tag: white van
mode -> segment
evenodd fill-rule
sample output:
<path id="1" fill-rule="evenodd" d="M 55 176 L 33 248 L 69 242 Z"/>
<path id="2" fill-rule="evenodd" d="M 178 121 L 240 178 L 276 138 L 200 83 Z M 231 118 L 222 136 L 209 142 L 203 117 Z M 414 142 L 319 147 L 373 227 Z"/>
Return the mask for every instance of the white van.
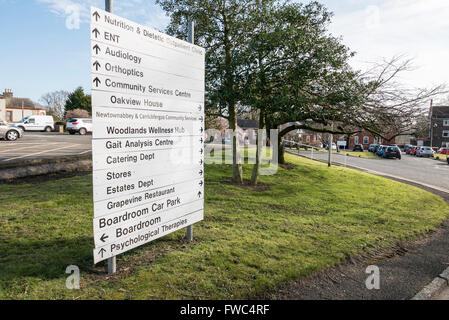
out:
<path id="1" fill-rule="evenodd" d="M 20 128 L 24 131 L 41 131 L 50 132 L 54 130 L 54 121 L 52 116 L 35 115 L 31 115 L 24 118 L 18 122 L 13 124 L 15 125 L 13 126 Z"/>

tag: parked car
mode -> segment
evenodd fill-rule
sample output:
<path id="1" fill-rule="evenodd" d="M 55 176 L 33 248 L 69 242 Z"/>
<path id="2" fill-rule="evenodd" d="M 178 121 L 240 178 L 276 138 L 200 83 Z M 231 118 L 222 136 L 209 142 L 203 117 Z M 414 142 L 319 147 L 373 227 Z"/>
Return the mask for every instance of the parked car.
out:
<path id="1" fill-rule="evenodd" d="M 449 148 L 441 148 L 436 152 L 439 154 L 443 154 L 447 155 L 449 151 Z"/>
<path id="2" fill-rule="evenodd" d="M 414 147 L 412 145 L 408 144 L 407 143 L 404 147 L 403 151 L 407 153 L 408 150 L 412 147 Z"/>
<path id="3" fill-rule="evenodd" d="M 379 145 L 377 144 L 371 144 L 368 149 L 369 152 L 375 152 L 376 145 L 377 146 Z"/>
<path id="4" fill-rule="evenodd" d="M 411 153 L 412 155 L 413 150 L 415 147 L 416 146 L 410 145 L 408 149 L 406 150 L 406 154 L 410 155 Z"/>
<path id="5" fill-rule="evenodd" d="M 358 144 L 353 147 L 353 151 L 364 152 L 364 148 L 363 145 Z"/>
<path id="6" fill-rule="evenodd" d="M 335 143 L 332 143 L 332 150 L 337 150 L 337 147 Z M 328 145 L 326 145 L 325 149 L 328 150 Z"/>
<path id="7" fill-rule="evenodd" d="M 0 120 L 0 139 L 4 139 L 10 141 L 15 141 L 23 136 L 23 131 L 19 128 L 12 126 L 8 125 L 5 121 Z"/>
<path id="8" fill-rule="evenodd" d="M 410 155 L 416 156 L 417 150 L 421 147 L 416 146 L 415 147 L 414 146 L 410 152 Z"/>
<path id="9" fill-rule="evenodd" d="M 381 147 L 381 145 L 376 145 L 374 148 L 373 154 L 374 152 L 376 155 Z"/>
<path id="10" fill-rule="evenodd" d="M 52 116 L 36 115 L 31 115 L 33 116 L 28 116 L 20 120 L 19 122 L 12 124 L 15 127 L 19 128 L 23 131 L 41 131 L 50 132 L 54 130 L 54 121 Z"/>
<path id="11" fill-rule="evenodd" d="M 71 119 L 67 121 L 67 123 L 66 130 L 72 135 L 79 133 L 80 135 L 84 135 L 88 133 L 92 133 L 92 119 L 86 119 L 78 118 L 76 119 Z"/>
<path id="12" fill-rule="evenodd" d="M 434 153 L 434 150 L 430 147 L 421 147 L 417 150 L 416 155 L 418 157 L 433 157 Z"/>
<path id="13" fill-rule="evenodd" d="M 387 146 L 382 156 L 384 158 L 396 158 L 401 159 L 401 152 L 399 148 L 394 146 Z"/>

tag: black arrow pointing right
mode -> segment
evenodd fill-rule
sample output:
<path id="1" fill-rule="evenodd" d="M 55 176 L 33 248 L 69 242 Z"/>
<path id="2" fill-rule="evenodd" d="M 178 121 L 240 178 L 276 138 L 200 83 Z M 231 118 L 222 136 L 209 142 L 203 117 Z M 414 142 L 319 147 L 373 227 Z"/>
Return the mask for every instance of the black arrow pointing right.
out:
<path id="1" fill-rule="evenodd" d="M 93 15 L 94 18 L 95 16 L 97 23 L 100 18 L 100 14 L 99 16 L 98 12 L 94 12 Z"/>
<path id="2" fill-rule="evenodd" d="M 96 62 L 92 65 L 95 67 L 96 67 L 96 71 L 98 71 L 98 70 L 101 66 L 99 62 L 98 61 L 94 61 Z"/>
<path id="3" fill-rule="evenodd" d="M 97 76 L 93 81 L 96 85 L 97 88 L 100 83 L 101 85 L 101 82 Z"/>
<path id="4" fill-rule="evenodd" d="M 204 182 L 203 184 L 203 181 L 200 181 L 199 185 L 202 186 L 203 186 Z"/>
<path id="5" fill-rule="evenodd" d="M 99 51 L 100 53 L 101 51 L 100 47 L 96 44 L 93 48 L 96 52 L 97 55 Z"/>
<path id="6" fill-rule="evenodd" d="M 201 169 L 199 172 L 200 175 L 203 175 L 203 171 Z"/>
<path id="7" fill-rule="evenodd" d="M 104 248 L 101 248 L 99 252 L 100 253 L 102 258 L 103 258 L 103 256 L 106 251 Z"/>

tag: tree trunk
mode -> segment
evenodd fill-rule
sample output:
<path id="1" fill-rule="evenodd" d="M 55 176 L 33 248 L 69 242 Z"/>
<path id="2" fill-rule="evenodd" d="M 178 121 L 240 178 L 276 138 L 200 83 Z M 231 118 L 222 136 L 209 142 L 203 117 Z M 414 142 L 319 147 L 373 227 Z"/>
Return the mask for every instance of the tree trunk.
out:
<path id="1" fill-rule="evenodd" d="M 281 164 L 285 164 L 284 150 L 284 146 L 282 142 L 282 137 L 279 133 L 278 138 L 278 163 Z"/>
<path id="2" fill-rule="evenodd" d="M 232 181 L 239 184 L 243 184 L 243 180 L 242 167 L 240 160 L 238 144 L 239 143 L 238 138 L 236 108 L 235 103 L 233 107 L 229 107 L 229 125 L 232 132 L 232 148 L 233 166 L 232 164 L 233 172 Z"/>
<path id="3" fill-rule="evenodd" d="M 253 168 L 252 174 L 251 183 L 254 187 L 257 183 L 259 175 L 260 161 L 260 157 L 263 145 L 263 134 L 265 127 L 264 118 L 264 114 L 261 110 L 260 112 L 259 121 L 259 129 L 257 135 L 257 140 L 256 145 L 257 143 L 256 152 L 256 162 Z"/>

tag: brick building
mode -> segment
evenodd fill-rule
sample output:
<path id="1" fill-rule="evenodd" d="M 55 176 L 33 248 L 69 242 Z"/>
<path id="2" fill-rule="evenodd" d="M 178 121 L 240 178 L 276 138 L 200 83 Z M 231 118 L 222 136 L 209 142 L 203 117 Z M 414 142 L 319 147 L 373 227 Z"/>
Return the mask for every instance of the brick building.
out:
<path id="1" fill-rule="evenodd" d="M 46 115 L 46 109 L 27 98 L 17 98 L 13 96 L 13 90 L 5 89 L 3 93 L 4 94 L 0 94 L 0 119 L 4 120 L 8 122 L 16 122 L 22 119 L 27 116 L 34 115 Z"/>
<path id="2" fill-rule="evenodd" d="M 449 106 L 431 106 L 430 111 L 430 140 L 431 146 L 436 147 L 445 147 L 448 142 L 449 144 Z"/>

